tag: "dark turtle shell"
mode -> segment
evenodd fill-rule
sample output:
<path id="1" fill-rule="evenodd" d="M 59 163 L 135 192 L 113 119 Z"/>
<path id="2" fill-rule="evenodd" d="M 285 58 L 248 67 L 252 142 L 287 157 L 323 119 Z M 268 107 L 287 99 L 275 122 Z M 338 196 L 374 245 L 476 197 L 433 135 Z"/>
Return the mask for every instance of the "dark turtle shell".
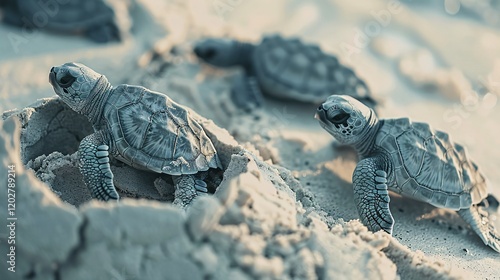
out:
<path id="1" fill-rule="evenodd" d="M 194 120 L 187 109 L 176 103 L 164 94 L 151 91 L 143 87 L 137 86 L 121 85 L 112 90 L 109 98 L 104 108 L 104 116 L 107 120 L 107 126 L 111 139 L 111 151 L 116 153 L 116 157 L 134 167 L 172 175 L 192 174 L 212 168 L 220 168 L 221 166 L 217 153 L 211 141 L 199 123 Z"/>
<path id="2" fill-rule="evenodd" d="M 69 33 L 85 33 L 93 39 L 97 41 L 102 41 L 120 39 L 120 35 L 121 29 L 126 27 L 120 27 L 114 9 L 104 0 L 68 1 L 8 0 L 3 4 L 4 14 L 4 21 L 11 24 L 36 29 L 45 29 L 58 32 Z M 113 36 L 111 39 L 99 33 L 100 28 L 102 33 L 110 33 L 106 36 Z M 97 35 L 90 36 L 93 32 L 97 32 Z"/>
<path id="3" fill-rule="evenodd" d="M 349 95 L 363 102 L 370 101 L 367 105 L 372 106 L 374 101 L 370 98 L 370 92 L 365 83 L 350 69 L 340 64 L 336 57 L 323 52 L 317 45 L 307 44 L 297 39 L 287 39 L 280 36 L 267 36 L 256 48 L 254 52 L 254 72 L 262 88 L 269 94 L 279 98 L 292 99 L 313 103 L 321 103 L 333 94 L 340 94 Z"/>

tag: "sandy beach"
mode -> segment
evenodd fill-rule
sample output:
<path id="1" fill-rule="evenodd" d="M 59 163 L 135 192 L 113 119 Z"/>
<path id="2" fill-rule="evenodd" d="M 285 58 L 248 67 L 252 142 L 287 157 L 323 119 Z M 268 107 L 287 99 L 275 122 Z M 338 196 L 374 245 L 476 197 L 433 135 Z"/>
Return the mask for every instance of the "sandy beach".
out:
<path id="1" fill-rule="evenodd" d="M 472 279 L 500 279 L 500 254 L 489 248 L 455 212 L 390 193 L 390 207 L 395 223 L 392 236 L 383 232 L 371 233 L 361 224 L 354 200 L 352 177 L 358 158 L 353 149 L 342 147 L 314 120 L 317 105 L 266 97 L 263 107 L 250 113 L 239 110 L 230 100 L 231 81 L 242 69 L 217 69 L 200 62 L 192 52 L 193 44 L 201 38 L 225 36 L 258 44 L 263 35 L 274 34 L 299 38 L 335 56 L 365 82 L 379 105 L 376 112 L 381 119 L 406 117 L 430 124 L 432 128 L 448 132 L 452 140 L 465 146 L 470 156 L 488 180 L 489 193 L 500 199 L 500 109 L 500 5 L 493 3 L 475 4 L 470 1 L 373 1 L 362 3 L 337 0 L 305 1 L 247 1 L 203 0 L 176 1 L 129 0 L 117 5 L 131 22 L 122 41 L 104 44 L 93 42 L 83 36 L 53 33 L 42 28 L 29 31 L 0 23 L 0 111 L 4 112 L 0 136 L 1 175 L 0 220 L 7 225 L 7 174 L 10 166 L 16 165 L 16 272 L 9 271 L 9 227 L 0 226 L 0 279 Z M 115 186 L 123 198 L 118 204 L 93 200 L 78 169 L 77 149 L 81 139 L 93 132 L 91 124 L 58 99 L 48 81 L 49 69 L 70 61 L 80 62 L 105 75 L 112 85 L 126 84 L 138 85 L 163 93 L 186 107 L 207 132 L 220 156 L 224 171 L 222 183 L 213 194 L 194 200 L 187 211 L 172 206 L 174 187 L 170 176 L 136 170 L 120 163 L 112 164 Z M 499 232 L 500 220 L 498 211 L 489 217 Z"/>

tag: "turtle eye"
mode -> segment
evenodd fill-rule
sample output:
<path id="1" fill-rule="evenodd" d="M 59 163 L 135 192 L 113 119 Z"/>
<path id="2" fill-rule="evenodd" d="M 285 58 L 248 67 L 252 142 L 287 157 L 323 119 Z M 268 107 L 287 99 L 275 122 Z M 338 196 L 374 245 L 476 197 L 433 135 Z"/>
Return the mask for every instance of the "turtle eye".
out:
<path id="1" fill-rule="evenodd" d="M 346 113 L 341 113 L 334 116 L 334 117 L 330 119 L 331 122 L 335 124 L 341 124 L 346 123 L 350 116 L 350 114 Z"/>
<path id="2" fill-rule="evenodd" d="M 67 73 L 66 72 L 62 78 L 60 78 L 59 82 L 58 82 L 62 89 L 63 88 L 67 88 L 71 86 L 76 79 L 76 78 L 71 75 L 72 74 Z"/>

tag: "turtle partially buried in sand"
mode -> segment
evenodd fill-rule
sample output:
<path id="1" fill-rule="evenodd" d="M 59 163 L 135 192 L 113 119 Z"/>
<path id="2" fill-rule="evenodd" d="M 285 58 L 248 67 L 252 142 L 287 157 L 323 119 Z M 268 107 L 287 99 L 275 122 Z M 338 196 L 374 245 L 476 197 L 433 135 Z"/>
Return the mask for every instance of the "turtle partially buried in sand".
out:
<path id="1" fill-rule="evenodd" d="M 488 196 L 486 181 L 475 163 L 469 159 L 464 147 L 451 141 L 447 133 L 434 130 L 426 123 L 412 122 L 407 118 L 379 120 L 372 110 L 351 97 L 340 95 L 329 97 L 318 109 L 315 117 L 319 120 L 320 125 L 342 144 L 351 145 L 356 149 L 361 159 L 355 169 L 353 176 L 354 198 L 361 220 L 371 231 L 383 230 L 392 235 L 394 220 L 389 208 L 389 190 L 414 199 L 429 203 L 433 206 L 455 210 L 465 220 L 487 245 L 500 253 L 500 236 L 489 219 L 488 204 L 493 208 L 498 206 L 498 202 L 492 195 Z"/>
<path id="2" fill-rule="evenodd" d="M 85 183 L 94 197 L 103 200 L 115 200 L 119 198 L 113 183 L 113 176 L 109 163 L 110 156 L 135 168 L 172 175 L 175 188 L 175 198 L 174 203 L 184 208 L 198 193 L 207 193 L 207 185 L 202 179 L 209 169 L 221 169 L 221 163 L 213 144 L 201 126 L 190 115 L 189 111 L 163 94 L 151 91 L 143 87 L 123 84 L 113 88 L 104 76 L 81 64 L 75 63 L 68 63 L 50 69 L 49 80 L 58 96 L 73 110 L 88 117 L 94 128 L 95 132 L 82 140 L 78 149 L 81 172 Z"/>
<path id="3" fill-rule="evenodd" d="M 351 69 L 341 64 L 336 57 L 322 51 L 317 45 L 307 44 L 297 39 L 289 39 L 276 35 L 264 37 L 261 43 L 257 45 L 224 38 L 211 38 L 198 41 L 194 47 L 194 52 L 198 58 L 211 65 L 218 67 L 228 67 L 239 66 L 244 68 L 244 75 L 237 76 L 233 81 L 232 90 L 232 98 L 237 106 L 248 109 L 261 106 L 263 102 L 262 93 L 278 98 L 310 103 L 319 104 L 329 96 L 340 92 L 353 97 L 373 108 L 376 104 L 365 82 L 358 77 Z"/>

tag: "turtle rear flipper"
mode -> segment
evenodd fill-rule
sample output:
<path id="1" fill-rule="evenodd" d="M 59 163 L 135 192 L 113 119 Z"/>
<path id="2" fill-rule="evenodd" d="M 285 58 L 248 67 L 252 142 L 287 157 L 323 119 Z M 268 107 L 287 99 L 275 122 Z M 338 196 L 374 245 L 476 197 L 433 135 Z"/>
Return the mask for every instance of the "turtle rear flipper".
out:
<path id="1" fill-rule="evenodd" d="M 471 228 L 478 234 L 485 244 L 489 246 L 496 251 L 500 253 L 500 234 L 496 230 L 494 226 L 490 220 L 488 212 L 485 206 L 478 205 L 474 205 L 469 208 L 459 210 L 458 213 L 466 222 L 470 224 Z"/>
<path id="2" fill-rule="evenodd" d="M 490 194 L 478 204 L 478 206 L 482 206 L 486 208 L 489 214 L 498 212 L 499 203 L 500 204 L 497 198 L 491 194 Z"/>

